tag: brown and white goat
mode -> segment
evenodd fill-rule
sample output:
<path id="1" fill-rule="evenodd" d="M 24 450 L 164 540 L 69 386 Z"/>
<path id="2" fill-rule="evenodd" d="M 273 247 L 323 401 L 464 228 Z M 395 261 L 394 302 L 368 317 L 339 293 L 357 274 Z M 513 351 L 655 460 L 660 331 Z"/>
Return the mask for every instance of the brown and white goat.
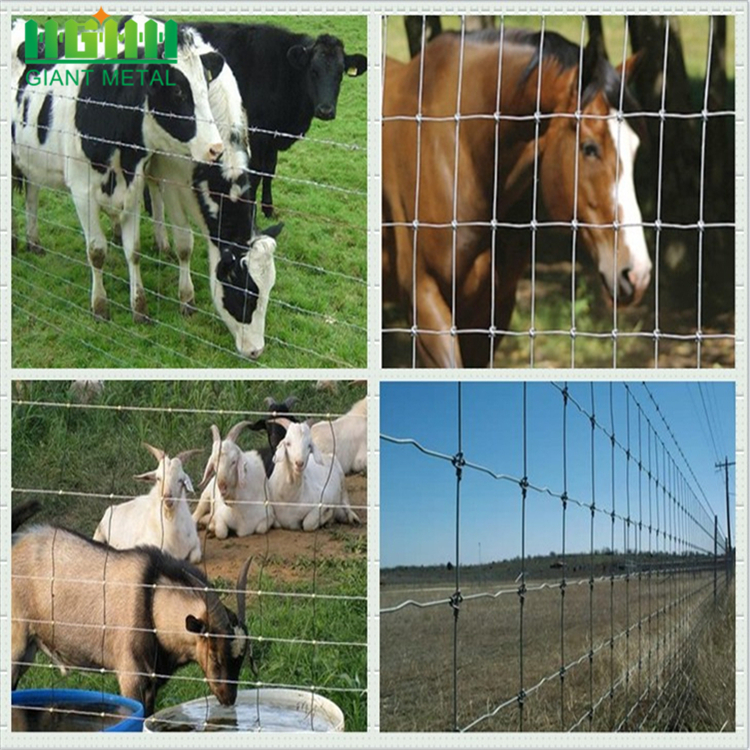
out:
<path id="1" fill-rule="evenodd" d="M 154 712 L 157 689 L 182 665 L 196 661 L 204 673 L 208 687 L 222 705 L 232 705 L 236 701 L 239 675 L 248 650 L 249 639 L 245 621 L 245 591 L 250 558 L 243 566 L 237 580 L 237 615 L 223 605 L 200 570 L 150 546 L 118 551 L 65 529 L 49 526 L 37 526 L 19 534 L 12 548 L 11 633 L 11 677 L 13 690 L 33 660 L 37 649 L 43 650 L 58 666 L 111 671 L 116 674 L 122 695 L 142 702 L 147 716 Z"/>

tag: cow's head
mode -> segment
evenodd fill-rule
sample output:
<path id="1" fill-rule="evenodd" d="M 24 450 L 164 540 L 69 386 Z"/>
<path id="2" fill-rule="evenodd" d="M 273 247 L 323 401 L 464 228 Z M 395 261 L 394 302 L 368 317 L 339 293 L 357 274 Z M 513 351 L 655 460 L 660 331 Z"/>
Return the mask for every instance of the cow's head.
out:
<path id="1" fill-rule="evenodd" d="M 367 59 L 364 54 L 345 55 L 343 43 L 336 37 L 324 34 L 309 43 L 294 45 L 288 49 L 287 58 L 292 68 L 304 72 L 306 92 L 313 104 L 315 117 L 324 120 L 331 120 L 335 118 L 338 97 L 343 74 L 354 76 L 362 75 L 367 70 Z"/>
<path id="2" fill-rule="evenodd" d="M 255 360 L 260 356 L 265 346 L 264 335 L 267 308 L 271 290 L 274 286 L 276 277 L 274 257 L 277 236 L 283 225 L 280 224 L 251 239 L 246 249 L 224 244 L 219 244 L 219 259 L 215 269 L 216 282 L 212 287 L 214 303 L 222 318 L 234 336 L 237 350 L 245 356 Z"/>

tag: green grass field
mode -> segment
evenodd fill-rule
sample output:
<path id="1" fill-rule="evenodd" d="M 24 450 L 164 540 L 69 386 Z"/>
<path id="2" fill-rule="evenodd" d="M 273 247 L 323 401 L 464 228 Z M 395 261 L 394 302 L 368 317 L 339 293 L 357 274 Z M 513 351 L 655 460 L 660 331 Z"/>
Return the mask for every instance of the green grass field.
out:
<path id="1" fill-rule="evenodd" d="M 40 208 L 40 236 L 47 253 L 43 258 L 24 251 L 24 200 L 17 192 L 12 197 L 12 217 L 21 248 L 12 263 L 12 358 L 14 367 L 365 367 L 367 360 L 366 266 L 367 176 L 367 74 L 342 81 L 336 119 L 330 123 L 314 120 L 306 139 L 280 155 L 273 187 L 277 219 L 285 224 L 276 252 L 277 282 L 271 294 L 267 319 L 265 352 L 255 364 L 235 353 L 233 338 L 213 309 L 208 283 L 207 252 L 204 239 L 197 234 L 192 265 L 197 312 L 187 319 L 179 314 L 176 258 L 156 256 L 150 217 L 143 211 L 141 226 L 142 271 L 152 325 L 135 325 L 130 315 L 127 268 L 122 251 L 111 243 L 105 267 L 105 284 L 110 300 L 111 322 L 96 322 L 89 310 L 90 276 L 82 231 L 68 194 L 43 189 Z M 367 53 L 366 17 L 351 16 L 219 17 L 214 20 L 269 22 L 309 34 L 332 33 L 344 41 L 346 51 Z M 192 20 L 200 16 L 185 16 L 175 20 Z M 260 217 L 261 228 L 272 222 Z M 109 237 L 107 218 L 102 224 Z"/>
<path id="2" fill-rule="evenodd" d="M 340 382 L 335 392 L 317 390 L 312 382 L 236 382 L 106 381 L 103 393 L 89 408 L 65 408 L 65 404 L 76 403 L 68 391 L 68 382 L 17 381 L 14 385 L 15 401 L 34 402 L 12 406 L 12 463 L 13 505 L 36 496 L 43 506 L 33 520 L 68 527 L 90 537 L 110 500 L 105 495 L 134 496 L 148 490 L 145 484 L 135 482 L 132 475 L 153 469 L 155 459 L 140 445 L 144 440 L 173 454 L 192 448 L 202 448 L 204 453 L 189 460 L 186 468 L 197 488 L 211 448 L 210 424 L 216 423 L 224 435 L 232 424 L 264 408 L 264 397 L 297 395 L 299 413 L 340 414 L 365 394 L 365 386 Z M 216 587 L 233 589 L 241 558 L 256 555 L 247 586 L 264 596 L 249 595 L 247 621 L 258 666 L 257 679 L 246 666 L 241 674 L 242 688 L 252 688 L 259 681 L 268 686 L 317 686 L 320 692 L 341 706 L 347 731 L 366 730 L 366 528 L 336 526 L 308 534 L 277 529 L 262 537 L 229 538 L 223 541 L 202 535 L 205 568 Z M 46 687 L 75 687 L 118 692 L 114 678 L 74 671 L 64 677 L 42 655 L 22 679 L 19 688 Z M 184 667 L 159 691 L 157 709 L 209 694 L 197 664 Z M 246 431 L 238 441 L 246 449 L 265 444 L 265 434 Z M 334 595 L 331 599 L 299 596 L 312 593 Z M 41 494 L 38 490 L 63 490 L 58 494 Z M 232 595 L 226 602 L 234 610 L 237 604 Z"/>
<path id="3" fill-rule="evenodd" d="M 530 580 L 523 601 L 518 594 L 518 581 L 504 576 L 501 562 L 498 571 L 489 572 L 486 580 L 464 580 L 460 590 L 464 598 L 456 623 L 448 602 L 422 608 L 408 606 L 380 615 L 381 731 L 452 731 L 454 688 L 457 684 L 457 726 L 470 731 L 602 731 L 731 731 L 734 725 L 735 692 L 731 680 L 734 670 L 734 594 L 721 569 L 716 606 L 713 600 L 713 574 L 704 572 L 633 574 L 629 580 L 595 580 L 590 591 L 586 572 L 569 575 L 562 597 L 559 580 L 550 573 Z M 428 584 L 430 568 L 381 572 L 380 608 L 392 608 L 409 599 L 423 604 L 447 599 L 454 592 L 449 572 L 442 571 L 443 586 Z M 454 631 L 457 635 L 457 683 L 454 679 Z M 496 597 L 470 598 L 487 591 Z M 567 667 L 561 680 L 560 665 Z M 404 578 L 413 572 L 411 583 Z"/>

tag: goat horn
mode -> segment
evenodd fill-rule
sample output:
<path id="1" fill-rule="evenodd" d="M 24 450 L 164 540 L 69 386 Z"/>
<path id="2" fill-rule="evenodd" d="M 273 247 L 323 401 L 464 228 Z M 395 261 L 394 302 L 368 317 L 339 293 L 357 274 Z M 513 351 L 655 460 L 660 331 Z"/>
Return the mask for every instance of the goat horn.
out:
<path id="1" fill-rule="evenodd" d="M 248 572 L 254 556 L 250 556 L 244 564 L 239 574 L 237 582 L 237 616 L 240 623 L 243 627 L 245 623 L 246 603 L 246 591 Z"/>
<path id="2" fill-rule="evenodd" d="M 209 583 L 198 576 L 189 569 L 185 569 L 187 576 L 193 580 L 197 592 L 205 595 L 205 602 L 207 609 L 208 625 L 211 630 L 213 625 L 218 625 L 224 630 L 229 629 L 229 620 L 225 609 L 215 591 L 211 590 Z M 215 623 L 214 618 L 220 619 L 220 623 Z"/>
<path id="3" fill-rule="evenodd" d="M 295 395 L 290 395 L 285 399 L 283 403 L 287 406 L 287 408 L 291 410 L 296 403 L 297 403 L 298 399 Z"/>
<path id="4" fill-rule="evenodd" d="M 270 396 L 264 399 L 264 403 L 269 409 L 276 403 L 274 398 Z"/>
<path id="5" fill-rule="evenodd" d="M 230 441 L 235 442 L 237 438 L 244 428 L 249 426 L 252 424 L 248 421 L 243 420 L 232 427 L 227 434 L 225 439 Z"/>
<path id="6" fill-rule="evenodd" d="M 176 457 L 183 463 L 189 458 L 193 455 L 199 454 L 203 453 L 203 449 L 190 449 L 185 451 L 180 452 Z"/>
<path id="7" fill-rule="evenodd" d="M 215 442 L 221 442 L 221 436 L 218 428 L 217 425 L 213 424 L 211 426 L 211 430 L 214 443 Z"/>
<path id="8" fill-rule="evenodd" d="M 156 461 L 161 461 L 166 455 L 164 451 L 149 444 L 143 441 L 143 446 L 158 460 Z"/>

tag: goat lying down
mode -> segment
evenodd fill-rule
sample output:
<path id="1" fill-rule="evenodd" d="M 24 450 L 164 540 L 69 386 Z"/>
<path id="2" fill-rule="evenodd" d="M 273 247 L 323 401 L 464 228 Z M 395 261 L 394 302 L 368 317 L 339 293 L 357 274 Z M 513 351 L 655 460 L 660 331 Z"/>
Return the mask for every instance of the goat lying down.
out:
<path id="1" fill-rule="evenodd" d="M 266 500 L 265 486 L 266 474 L 263 456 L 257 450 L 243 451 L 237 444 L 238 435 L 249 423 L 244 421 L 232 426 L 223 441 L 216 425 L 211 426 L 213 441 L 212 453 L 207 463 L 201 485 L 205 487 L 192 517 L 195 524 L 205 526 L 220 539 L 226 538 L 232 529 L 238 537 L 253 534 L 265 534 L 275 523 L 274 507 Z"/>
<path id="2" fill-rule="evenodd" d="M 283 439 L 278 445 L 273 456 L 273 470 L 268 480 L 268 489 L 274 509 L 276 527 L 312 531 L 334 520 L 344 523 L 360 523 L 360 519 L 351 508 L 341 466 L 335 456 L 322 454 L 312 439 L 310 426 L 305 423 L 290 423 Z"/>
<path id="3" fill-rule="evenodd" d="M 212 692 L 223 706 L 235 704 L 239 674 L 248 650 L 249 639 L 245 621 L 245 591 L 250 559 L 243 565 L 237 580 L 237 614 L 225 607 L 214 592 L 206 589 L 210 585 L 201 571 L 150 546 L 118 551 L 65 529 L 49 526 L 37 526 L 18 534 L 12 548 L 11 635 L 11 678 L 13 690 L 40 648 L 59 666 L 110 670 L 116 674 L 122 695 L 142 702 L 147 716 L 153 713 L 157 689 L 182 665 L 197 661 Z"/>

